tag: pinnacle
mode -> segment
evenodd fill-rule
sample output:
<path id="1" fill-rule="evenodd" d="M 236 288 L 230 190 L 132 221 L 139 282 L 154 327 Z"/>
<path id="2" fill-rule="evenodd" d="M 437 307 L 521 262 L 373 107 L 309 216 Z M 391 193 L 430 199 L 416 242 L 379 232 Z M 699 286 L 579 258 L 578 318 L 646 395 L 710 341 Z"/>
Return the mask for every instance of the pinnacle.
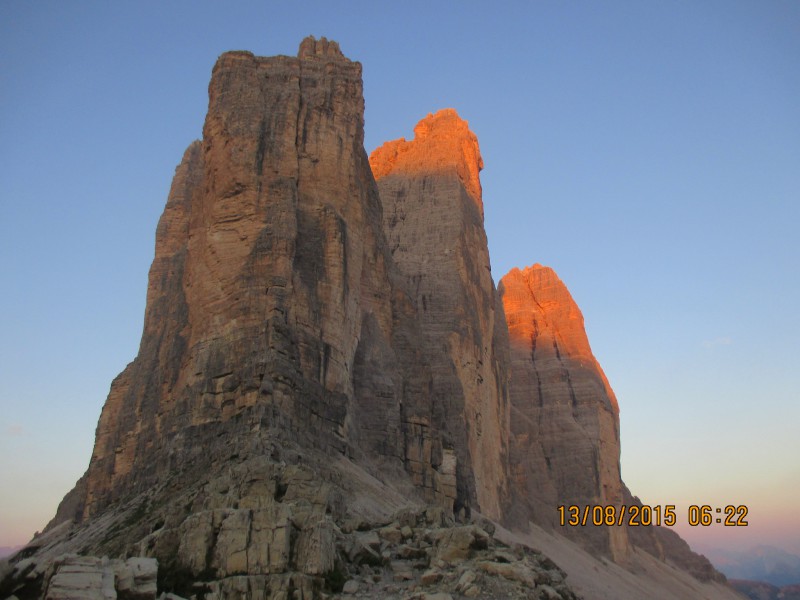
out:
<path id="1" fill-rule="evenodd" d="M 434 113 L 430 113 L 417 124 L 414 129 L 415 138 L 409 142 L 404 139 L 390 141 L 373 151 L 369 158 L 376 181 L 387 175 L 400 173 L 421 175 L 448 172 L 455 172 L 483 215 L 482 198 L 479 171 L 484 167 L 476 135 L 469 129 L 468 122 L 462 119 L 454 109 L 447 108 Z"/>
<path id="2" fill-rule="evenodd" d="M 298 58 L 307 58 L 317 56 L 324 57 L 345 58 L 337 42 L 323 37 L 317 39 L 313 36 L 308 36 L 301 42 L 298 53 Z"/>

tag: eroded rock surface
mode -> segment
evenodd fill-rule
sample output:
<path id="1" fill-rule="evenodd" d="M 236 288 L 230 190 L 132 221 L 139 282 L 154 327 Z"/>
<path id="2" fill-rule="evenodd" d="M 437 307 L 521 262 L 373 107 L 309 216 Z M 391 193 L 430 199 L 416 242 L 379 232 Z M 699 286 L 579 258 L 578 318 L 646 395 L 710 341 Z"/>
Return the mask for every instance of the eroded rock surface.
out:
<path id="1" fill-rule="evenodd" d="M 420 423 L 433 421 L 427 395 L 431 375 L 415 344 L 419 336 L 413 305 L 394 266 L 383 234 L 381 205 L 363 146 L 363 100 L 360 64 L 345 58 L 334 41 L 306 39 L 296 57 L 260 58 L 244 51 L 223 54 L 213 69 L 203 141 L 191 144 L 179 166 L 156 236 L 156 254 L 150 273 L 144 331 L 138 356 L 114 382 L 98 425 L 94 452 L 86 476 L 64 502 L 54 522 L 69 518 L 88 520 L 127 495 L 143 492 L 179 470 L 206 470 L 255 439 L 277 433 L 305 447 L 364 460 L 388 476 L 402 477 L 416 461 Z M 431 487 L 430 499 L 453 505 L 456 468 L 436 435 L 436 447 L 426 459 L 423 486 Z"/>
<path id="2" fill-rule="evenodd" d="M 508 324 L 511 353 L 511 470 L 514 480 L 515 511 L 524 507 L 522 516 L 544 526 L 558 527 L 558 505 L 597 506 L 622 506 L 623 496 L 619 462 L 620 451 L 618 405 L 615 396 L 592 352 L 585 332 L 582 314 L 565 286 L 552 269 L 537 264 L 523 270 L 513 269 L 503 277 L 499 286 Z M 594 550 L 623 562 L 629 545 L 625 527 L 563 527 L 562 532 L 587 544 Z"/>
<path id="3" fill-rule="evenodd" d="M 246 511 L 220 510 L 186 523 L 181 544 L 200 549 L 208 544 L 197 543 L 196 537 L 213 530 L 216 540 L 209 554 L 211 561 L 226 560 L 187 571 L 159 570 L 160 600 L 199 599 L 209 600 L 267 598 L 286 600 L 380 598 L 391 600 L 426 600 L 467 598 L 576 600 L 565 581 L 565 573 L 541 553 L 519 545 L 509 547 L 494 538 L 494 526 L 483 518 L 469 524 L 455 524 L 449 512 L 437 506 L 406 508 L 379 522 L 344 520 L 338 526 L 332 519 L 318 521 L 308 534 L 299 533 L 297 539 L 291 539 L 292 517 L 282 523 L 288 534 L 275 545 L 274 537 L 265 543 L 263 536 L 253 540 L 246 531 L 261 532 Z M 156 560 L 133 556 L 125 561 L 89 556 L 65 555 L 33 565 L 41 572 L 42 597 L 49 600 L 156 600 Z M 245 566 L 237 560 L 265 559 L 258 573 L 248 572 Z M 31 589 L 20 587 L 17 593 L 30 593 Z M 199 564 L 210 559 L 197 555 Z M 267 529 L 276 530 L 270 520 Z"/>
<path id="4" fill-rule="evenodd" d="M 642 506 L 640 500 L 632 495 L 621 480 L 619 463 L 620 447 L 618 405 L 613 390 L 591 350 L 585 331 L 583 317 L 567 288 L 551 268 L 536 264 L 523 270 L 513 269 L 503 277 L 499 286 L 508 324 L 511 353 L 511 438 L 510 469 L 512 480 L 513 502 L 507 511 L 510 522 L 522 525 L 527 519 L 574 539 L 596 555 L 604 555 L 623 565 L 627 564 L 631 547 L 635 545 L 659 559 L 690 573 L 700 581 L 726 581 L 706 558 L 697 554 L 671 529 L 653 526 L 592 526 L 561 526 L 556 508 L 560 505 L 585 507 L 606 506 Z"/>
<path id="5" fill-rule="evenodd" d="M 157 595 L 157 579 L 158 563 L 154 558 L 134 557 L 123 560 L 71 554 L 64 554 L 53 558 L 37 557 L 18 560 L 13 564 L 13 577 L 3 582 L 0 597 L 14 591 L 11 597 L 21 600 L 25 598 L 43 598 L 47 600 L 155 600 Z"/>
<path id="6" fill-rule="evenodd" d="M 383 222 L 392 257 L 397 264 L 414 299 L 422 336 L 418 344 L 431 367 L 433 420 L 423 422 L 423 415 L 415 415 L 423 435 L 424 463 L 430 438 L 438 431 L 446 433 L 446 444 L 455 452 L 456 468 L 457 506 L 479 506 L 482 512 L 496 519 L 503 518 L 502 501 L 508 494 L 506 467 L 508 447 L 507 338 L 504 315 L 493 284 L 483 217 L 483 208 L 479 172 L 484 167 L 476 137 L 455 111 L 447 108 L 418 122 L 413 141 L 402 139 L 386 143 L 371 154 L 370 161 L 384 207 Z"/>
<path id="7" fill-rule="evenodd" d="M 257 58 L 247 51 L 222 54 L 213 70 L 203 140 L 191 144 L 179 165 L 156 235 L 156 251 L 149 277 L 144 329 L 138 355 L 113 382 L 99 421 L 90 468 L 63 500 L 52 523 L 23 550 L 0 566 L 0 598 L 153 598 L 235 598 L 315 599 L 340 594 L 354 598 L 573 598 L 560 569 L 530 549 L 503 547 L 493 539 L 491 521 L 552 523 L 557 503 L 617 503 L 624 491 L 619 480 L 617 403 L 588 346 L 579 312 L 561 283 L 544 269 L 506 276 L 502 285 L 511 334 L 491 276 L 479 176 L 482 160 L 475 135 L 453 109 L 430 115 L 417 124 L 414 140 L 388 142 L 367 159 L 363 146 L 363 100 L 360 64 L 346 59 L 335 42 L 307 38 L 295 57 Z M 623 560 L 628 538 L 621 530 L 590 532 L 580 538 L 596 551 Z M 675 539 L 644 534 L 643 543 L 667 560 Z M 705 569 L 679 548 L 682 564 L 703 576 Z"/>
<path id="8" fill-rule="evenodd" d="M 156 255 L 150 274 L 147 315 L 139 355 L 114 383 L 99 424 L 96 445 L 88 473 L 84 519 L 100 512 L 122 492 L 140 491 L 182 464 L 207 458 L 193 430 L 211 428 L 226 436 L 226 422 L 236 418 L 250 419 L 253 426 L 279 427 L 311 446 L 340 453 L 357 444 L 362 423 L 353 419 L 353 408 L 362 392 L 352 377 L 358 353 L 367 353 L 378 362 L 395 358 L 389 342 L 393 331 L 392 284 L 386 271 L 378 202 L 363 147 L 363 106 L 360 65 L 345 59 L 334 42 L 305 40 L 297 57 L 260 58 L 245 52 L 224 53 L 213 68 L 203 142 L 190 145 L 179 168 L 157 233 Z M 384 454 L 399 456 L 399 418 L 387 414 Z M 401 400 L 398 371 L 392 367 L 386 375 L 381 392 L 395 408 Z"/>

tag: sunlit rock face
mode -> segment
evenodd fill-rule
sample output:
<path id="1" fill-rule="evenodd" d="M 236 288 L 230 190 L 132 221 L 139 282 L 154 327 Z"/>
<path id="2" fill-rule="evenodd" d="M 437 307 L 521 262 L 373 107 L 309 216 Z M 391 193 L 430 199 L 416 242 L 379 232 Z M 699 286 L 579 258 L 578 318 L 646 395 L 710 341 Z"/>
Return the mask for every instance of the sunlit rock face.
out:
<path id="1" fill-rule="evenodd" d="M 407 597 L 420 581 L 434 594 L 457 592 L 454 564 L 436 566 L 443 556 L 492 563 L 480 582 L 464 584 L 458 593 L 480 593 L 478 583 L 507 598 L 517 594 L 519 586 L 548 585 L 521 551 L 494 553 L 490 523 L 476 512 L 511 525 L 532 522 L 554 527 L 557 504 L 618 504 L 624 491 L 619 478 L 619 431 L 615 398 L 589 348 L 579 310 L 553 271 L 538 266 L 509 273 L 496 291 L 491 276 L 479 175 L 483 164 L 476 136 L 452 108 L 428 116 L 415 127 L 415 139 L 390 141 L 367 158 L 364 148 L 361 65 L 344 57 L 335 41 L 307 38 L 296 57 L 259 58 L 248 52 L 225 52 L 213 67 L 203 139 L 189 145 L 177 170 L 157 232 L 139 354 L 114 381 L 98 423 L 93 453 L 86 473 L 63 500 L 52 522 L 7 569 L 0 563 L 0 596 L 39 597 L 64 554 L 158 558 L 157 590 L 235 598 L 322 598 L 345 578 L 362 577 L 366 595 L 386 597 L 387 586 L 404 582 L 394 597 Z M 592 530 L 562 529 L 598 553 L 623 561 L 628 547 L 625 528 Z M 637 530 L 643 548 L 703 575 L 708 569 L 672 537 Z M 563 599 L 572 597 L 557 573 L 551 581 Z M 93 576 L 108 572 L 106 562 L 89 561 Z M 453 530 L 454 516 L 477 518 Z"/>
<path id="2" fill-rule="evenodd" d="M 122 493 L 144 488 L 179 465 L 202 459 L 207 449 L 197 446 L 196 429 L 215 429 L 235 418 L 253 419 L 253 427 L 279 428 L 313 447 L 344 453 L 350 446 L 358 450 L 364 423 L 353 417 L 364 394 L 373 395 L 375 379 L 362 386 L 353 376 L 365 356 L 385 372 L 378 395 L 384 403 L 382 448 L 360 448 L 401 459 L 400 412 L 402 380 L 390 342 L 394 332 L 393 285 L 386 265 L 388 257 L 381 227 L 381 209 L 363 146 L 363 102 L 360 64 L 346 59 L 333 41 L 304 40 L 297 57 L 258 58 L 247 52 L 224 53 L 213 69 L 203 141 L 191 145 L 178 169 L 157 235 L 155 259 L 150 274 L 147 311 L 139 355 L 114 383 L 102 415 L 89 472 L 83 518 L 95 514 Z"/>
<path id="3" fill-rule="evenodd" d="M 590 517 L 586 526 L 560 526 L 558 505 L 586 507 L 615 506 L 619 515 L 620 507 L 642 506 L 642 502 L 631 494 L 620 478 L 620 446 L 618 406 L 616 398 L 602 369 L 593 355 L 585 332 L 583 316 L 565 285 L 551 268 L 536 264 L 521 270 L 515 268 L 503 277 L 498 287 L 505 311 L 510 341 L 511 401 L 509 470 L 510 502 L 504 507 L 508 524 L 524 527 L 528 521 L 553 529 L 581 544 L 595 555 L 607 556 L 623 566 L 635 564 L 634 547 L 644 550 L 659 559 L 690 573 L 700 581 L 726 581 L 705 557 L 696 553 L 670 528 L 650 526 L 592 526 Z"/>
<path id="4" fill-rule="evenodd" d="M 626 529 L 622 527 L 559 527 L 558 505 L 622 505 L 623 495 L 619 463 L 620 449 L 618 408 L 616 398 L 592 352 L 585 332 L 582 314 L 565 286 L 552 269 L 537 264 L 523 270 L 513 269 L 502 278 L 499 288 L 507 319 L 511 352 L 511 447 L 510 464 L 515 502 L 511 509 L 517 517 L 552 527 L 619 561 L 623 561 L 629 548 Z"/>
<path id="5" fill-rule="evenodd" d="M 138 356 L 114 381 L 98 424 L 94 452 L 87 472 L 62 503 L 48 531 L 68 519 L 80 524 L 79 532 L 52 545 L 52 552 L 74 551 L 108 555 L 140 553 L 158 557 L 166 578 L 253 576 L 276 589 L 316 585 L 335 562 L 334 525 L 352 519 L 381 519 L 407 502 L 436 503 L 450 514 L 457 497 L 455 446 L 431 425 L 436 419 L 430 399 L 431 372 L 421 351 L 416 307 L 392 259 L 383 230 L 382 206 L 363 144 L 363 96 L 360 64 L 344 57 L 335 41 L 303 40 L 297 57 L 258 58 L 247 52 L 228 52 L 217 59 L 209 86 L 209 106 L 201 141 L 190 144 L 178 169 L 157 231 L 155 257 L 150 272 L 144 329 Z"/>
<path id="6" fill-rule="evenodd" d="M 375 178 L 379 181 L 390 175 L 398 176 L 403 175 L 411 177 L 425 175 L 455 175 L 467 194 L 477 206 L 482 221 L 483 218 L 482 190 L 479 175 L 484 166 L 476 136 L 469 128 L 468 122 L 460 118 L 455 109 L 442 109 L 434 114 L 430 114 L 419 122 L 414 129 L 414 140 L 408 141 L 403 138 L 387 142 L 373 152 L 370 157 L 370 162 Z"/>
<path id="7" fill-rule="evenodd" d="M 453 109 L 447 109 L 426 117 L 415 126 L 415 139 L 390 141 L 371 153 L 370 162 L 377 181 L 383 206 L 383 222 L 391 254 L 404 278 L 415 303 L 422 336 L 419 346 L 431 367 L 433 420 L 425 425 L 446 433 L 444 444 L 456 452 L 458 505 L 469 505 L 494 518 L 502 518 L 502 502 L 508 493 L 506 468 L 508 447 L 507 344 L 505 318 L 492 281 L 486 236 L 483 225 L 483 209 L 479 172 L 484 167 L 475 135 Z"/>
<path id="8" fill-rule="evenodd" d="M 82 525 L 65 550 L 99 554 L 142 553 L 158 557 L 169 575 L 193 577 L 295 572 L 313 578 L 333 567 L 332 524 L 360 518 L 382 518 L 408 501 L 438 505 L 447 514 L 479 508 L 500 519 L 507 449 L 506 354 L 505 324 L 491 280 L 480 206 L 479 154 L 475 137 L 453 111 L 453 139 L 465 148 L 465 158 L 437 168 L 427 183 L 440 192 L 419 197 L 418 214 L 441 202 L 460 227 L 441 240 L 431 233 L 425 243 L 451 258 L 424 274 L 423 292 L 437 276 L 454 290 L 428 301 L 393 256 L 385 229 L 384 209 L 363 145 L 363 101 L 360 65 L 345 58 L 334 41 L 306 39 L 296 57 L 261 58 L 244 51 L 222 54 L 213 70 L 203 140 L 190 145 L 178 169 L 156 236 L 156 255 L 150 272 L 144 330 L 138 356 L 113 383 L 98 425 L 95 447 L 88 471 L 62 503 L 50 529 L 69 518 Z M 309 544 L 320 550 L 308 567 L 304 553 Z M 443 320 L 419 316 L 429 309 Z M 444 273 L 452 267 L 459 276 L 448 280 Z"/>

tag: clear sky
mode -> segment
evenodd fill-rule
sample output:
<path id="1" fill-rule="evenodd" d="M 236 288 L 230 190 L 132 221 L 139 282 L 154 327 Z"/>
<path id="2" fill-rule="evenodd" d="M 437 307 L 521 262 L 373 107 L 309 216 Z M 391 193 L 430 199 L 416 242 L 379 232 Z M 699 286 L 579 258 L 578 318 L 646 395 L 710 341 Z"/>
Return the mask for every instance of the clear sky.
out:
<path id="1" fill-rule="evenodd" d="M 750 528 L 680 528 L 689 540 L 741 546 L 768 542 L 800 553 L 800 235 L 800 3 L 793 1 L 468 2 L 464 1 L 386 2 L 29 2 L 6 0 L 0 5 L 0 546 L 24 543 L 53 516 L 58 502 L 88 466 L 97 420 L 111 381 L 137 353 L 155 231 L 175 167 L 188 143 L 201 136 L 211 68 L 220 52 L 244 48 L 260 55 L 295 54 L 302 38 L 310 34 L 336 39 L 347 56 L 364 64 L 367 151 L 397 136 L 411 137 L 414 124 L 429 112 L 454 106 L 478 136 L 486 166 L 482 174 L 487 231 L 495 281 L 512 267 L 541 262 L 557 270 L 584 313 L 591 344 L 620 400 L 623 479 L 648 504 L 748 504 Z"/>

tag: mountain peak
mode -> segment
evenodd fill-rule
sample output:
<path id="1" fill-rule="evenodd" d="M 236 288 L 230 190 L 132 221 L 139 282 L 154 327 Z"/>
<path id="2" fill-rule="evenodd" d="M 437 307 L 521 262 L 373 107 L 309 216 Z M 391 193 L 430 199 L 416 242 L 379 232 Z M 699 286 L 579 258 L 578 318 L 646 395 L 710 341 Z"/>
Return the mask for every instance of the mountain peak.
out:
<path id="1" fill-rule="evenodd" d="M 566 286 L 552 268 L 536 263 L 523 269 L 513 268 L 501 281 L 506 317 L 512 344 L 529 345 L 532 335 L 537 335 L 545 329 L 549 330 L 558 349 L 559 355 L 593 366 L 602 381 L 611 406 L 615 412 L 619 410 L 615 396 L 592 352 L 585 330 L 583 315 Z"/>
<path id="2" fill-rule="evenodd" d="M 393 174 L 416 175 L 427 175 L 455 172 L 483 215 L 482 194 L 479 173 L 484 166 L 477 138 L 469 128 L 468 122 L 460 117 L 455 109 L 445 108 L 434 113 L 430 113 L 414 127 L 414 140 L 408 141 L 403 138 L 387 142 L 372 152 L 370 162 L 376 181 Z"/>
<path id="3" fill-rule="evenodd" d="M 493 539 L 494 521 L 529 529 L 531 522 L 570 537 L 593 553 L 627 564 L 633 543 L 708 580 L 716 573 L 671 531 L 657 537 L 645 527 L 558 527 L 556 505 L 617 506 L 632 502 L 619 473 L 619 421 L 614 396 L 589 347 L 580 310 L 553 269 L 537 264 L 509 272 L 496 290 L 492 281 L 479 178 L 483 163 L 475 134 L 453 108 L 426 115 L 414 128 L 414 139 L 387 142 L 366 159 L 361 65 L 344 57 L 336 42 L 308 37 L 300 45 L 298 56 L 258 57 L 246 51 L 223 53 L 212 71 L 203 140 L 190 144 L 178 168 L 158 227 L 139 354 L 113 382 L 100 418 L 89 468 L 61 503 L 53 521 L 26 549 L 0 565 L 0 596 L 65 598 L 77 569 L 98 588 L 115 581 L 121 596 L 155 599 L 157 590 L 193 597 L 202 589 L 215 597 L 321 599 L 348 587 L 370 597 L 477 595 L 576 598 L 551 560 L 518 546 L 510 550 Z M 473 579 L 456 584 L 457 574 L 469 571 Z M 131 574 L 147 565 L 147 579 Z M 135 579 L 141 590 L 121 589 Z"/>
<path id="4" fill-rule="evenodd" d="M 619 460 L 619 424 L 616 398 L 602 370 L 592 354 L 585 331 L 581 312 L 564 284 L 552 269 L 537 263 L 523 269 L 512 269 L 501 281 L 499 287 L 508 327 L 511 355 L 510 401 L 513 418 L 510 451 L 513 471 L 517 478 L 514 489 L 526 491 L 518 501 L 521 506 L 527 504 L 533 514 L 540 514 L 545 522 L 550 518 L 556 526 L 554 508 L 559 502 L 580 505 L 604 505 L 621 503 L 622 493 Z M 567 528 L 567 536 L 573 536 L 597 552 L 609 555 L 616 561 L 625 562 L 629 555 L 629 542 L 624 528 L 587 527 L 578 531 Z"/>
<path id="5" fill-rule="evenodd" d="M 305 58 L 313 56 L 331 57 L 340 58 L 345 58 L 337 42 L 323 37 L 317 39 L 313 36 L 308 36 L 300 43 L 298 54 L 298 58 Z"/>

